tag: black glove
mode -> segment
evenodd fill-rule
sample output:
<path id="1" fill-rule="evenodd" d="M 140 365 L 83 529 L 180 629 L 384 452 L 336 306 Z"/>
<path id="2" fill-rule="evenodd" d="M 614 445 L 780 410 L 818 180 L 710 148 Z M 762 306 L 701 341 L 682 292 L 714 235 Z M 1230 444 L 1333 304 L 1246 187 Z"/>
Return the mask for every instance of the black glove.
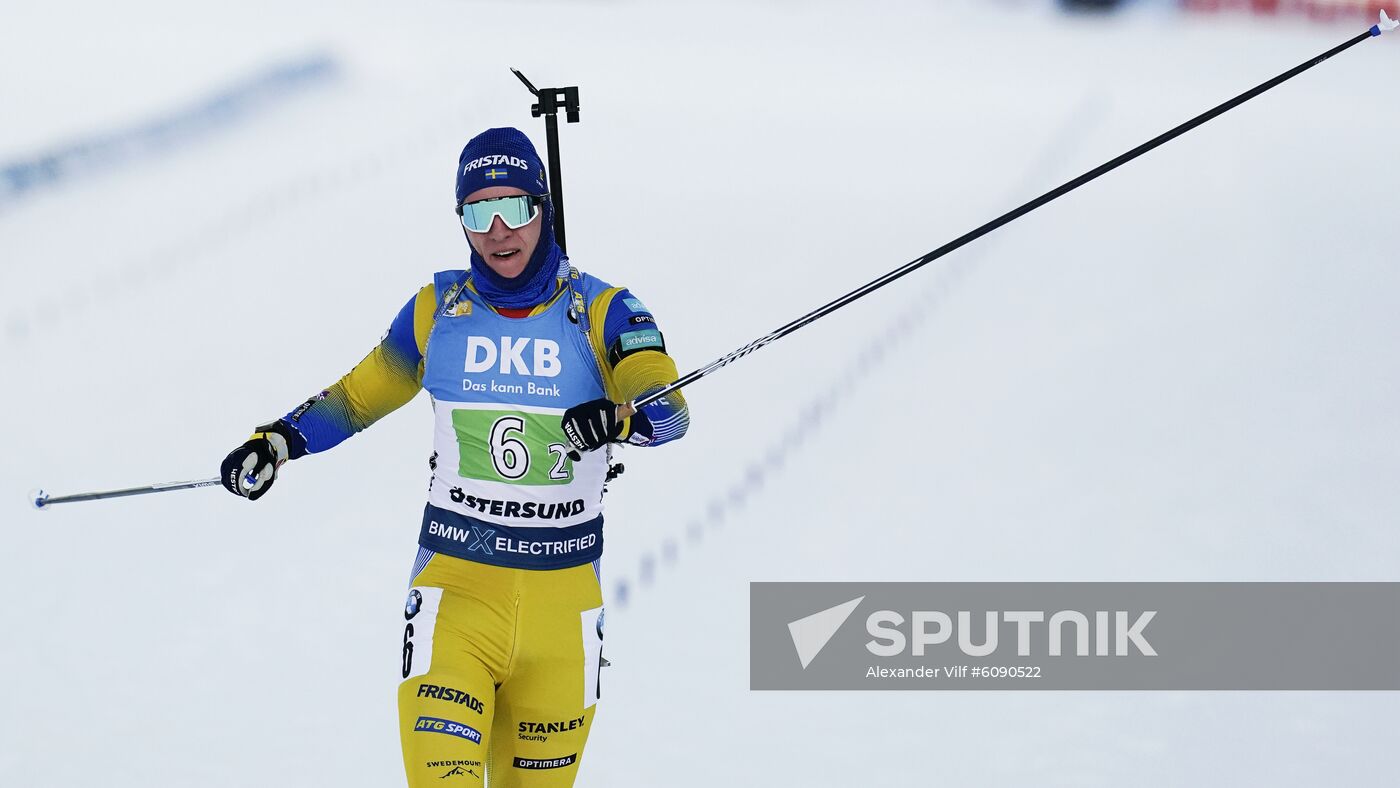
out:
<path id="1" fill-rule="evenodd" d="M 592 451 L 619 439 L 623 430 L 623 422 L 618 417 L 618 405 L 605 398 L 601 398 L 574 406 L 566 410 L 562 417 L 561 424 L 566 437 L 578 451 Z"/>
<path id="2" fill-rule="evenodd" d="M 276 478 L 278 468 L 290 458 L 288 429 L 279 422 L 259 427 L 253 436 L 240 447 L 231 452 L 224 460 L 221 466 L 221 479 L 224 487 L 232 493 L 255 501 L 269 490 Z"/>

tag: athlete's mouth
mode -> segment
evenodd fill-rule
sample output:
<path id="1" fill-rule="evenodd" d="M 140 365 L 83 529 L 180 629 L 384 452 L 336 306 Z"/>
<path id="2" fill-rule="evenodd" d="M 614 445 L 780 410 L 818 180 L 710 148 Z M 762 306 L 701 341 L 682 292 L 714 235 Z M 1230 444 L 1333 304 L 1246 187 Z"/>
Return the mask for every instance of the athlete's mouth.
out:
<path id="1" fill-rule="evenodd" d="M 520 250 L 515 249 L 492 253 L 492 257 L 499 259 L 503 259 L 511 257 L 519 253 Z"/>

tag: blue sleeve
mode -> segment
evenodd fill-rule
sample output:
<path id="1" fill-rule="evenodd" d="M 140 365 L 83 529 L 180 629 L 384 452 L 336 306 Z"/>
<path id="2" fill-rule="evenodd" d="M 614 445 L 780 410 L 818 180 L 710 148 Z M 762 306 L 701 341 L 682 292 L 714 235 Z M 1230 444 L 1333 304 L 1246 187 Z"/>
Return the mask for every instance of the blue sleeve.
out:
<path id="1" fill-rule="evenodd" d="M 626 288 L 616 293 L 608 306 L 602 333 L 608 363 L 622 398 L 630 401 L 660 389 L 674 381 L 677 376 L 675 364 L 666 353 L 664 338 L 651 311 Z M 679 391 L 642 407 L 631 419 L 628 442 L 638 445 L 659 445 L 681 438 L 689 427 L 689 408 Z"/>
<path id="2" fill-rule="evenodd" d="M 627 289 L 623 288 L 616 294 L 609 305 L 604 328 L 604 342 L 608 347 L 623 333 L 637 326 L 654 329 L 656 328 L 655 318 L 647 307 Z"/>

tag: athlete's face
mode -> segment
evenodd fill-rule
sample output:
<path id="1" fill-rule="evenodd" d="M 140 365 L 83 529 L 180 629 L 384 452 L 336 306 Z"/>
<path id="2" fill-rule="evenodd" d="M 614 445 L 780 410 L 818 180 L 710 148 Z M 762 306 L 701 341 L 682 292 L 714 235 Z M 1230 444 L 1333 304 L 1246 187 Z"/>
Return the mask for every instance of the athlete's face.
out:
<path id="1" fill-rule="evenodd" d="M 495 216 L 489 229 L 481 233 L 466 230 L 470 244 L 496 274 L 506 278 L 513 278 L 521 274 L 531 257 L 539 241 L 542 221 L 542 210 L 527 224 L 514 230 L 507 227 L 500 216 Z M 467 196 L 466 203 L 501 197 L 527 195 L 526 191 L 514 187 L 494 186 L 478 190 Z"/>

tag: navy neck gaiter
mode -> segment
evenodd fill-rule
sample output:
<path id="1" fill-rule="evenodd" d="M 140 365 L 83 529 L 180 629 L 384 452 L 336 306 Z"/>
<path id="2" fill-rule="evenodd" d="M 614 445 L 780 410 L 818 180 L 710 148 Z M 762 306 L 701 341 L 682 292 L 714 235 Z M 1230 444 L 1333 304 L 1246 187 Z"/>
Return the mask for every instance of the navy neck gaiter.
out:
<path id="1" fill-rule="evenodd" d="M 552 204 L 547 199 L 542 206 L 541 214 L 537 220 L 542 223 L 539 241 L 527 265 L 519 275 L 513 278 L 502 277 L 493 270 L 473 247 L 471 251 L 471 276 L 476 290 L 488 304 L 500 308 L 527 308 L 543 303 L 554 293 L 557 278 L 567 274 L 568 260 L 555 241 L 552 222 L 553 216 Z"/>

